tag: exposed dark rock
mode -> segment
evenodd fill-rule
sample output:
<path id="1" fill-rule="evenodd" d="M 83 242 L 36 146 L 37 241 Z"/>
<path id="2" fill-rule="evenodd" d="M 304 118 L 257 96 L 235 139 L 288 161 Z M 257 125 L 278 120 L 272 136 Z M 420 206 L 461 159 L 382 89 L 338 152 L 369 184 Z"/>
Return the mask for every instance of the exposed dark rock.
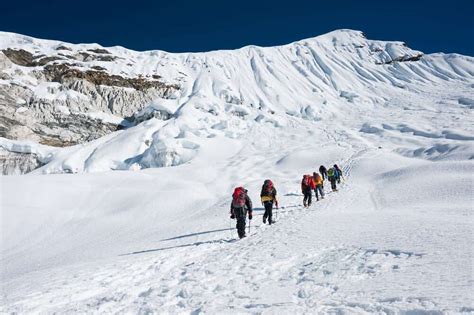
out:
<path id="1" fill-rule="evenodd" d="M 80 55 L 83 62 L 84 60 L 85 62 L 94 60 L 94 55 L 92 55 L 86 52 L 79 52 L 78 55 Z"/>
<path id="2" fill-rule="evenodd" d="M 5 115 L 0 115 L 0 137 L 6 138 L 10 138 L 10 130 L 15 126 L 21 125 L 19 122 L 4 116 Z"/>
<path id="3" fill-rule="evenodd" d="M 14 63 L 21 66 L 26 66 L 28 67 L 35 66 L 34 58 L 32 54 L 29 52 L 25 50 L 21 49 L 17 50 L 9 48 L 2 50 L 2 52 Z"/>
<path id="4" fill-rule="evenodd" d="M 110 55 L 104 55 L 106 56 L 99 55 L 101 56 L 97 56 L 96 59 L 97 60 L 99 61 L 110 62 L 115 60 L 119 58 L 118 57 Z"/>
<path id="5" fill-rule="evenodd" d="M 73 56 L 60 53 L 57 54 L 59 55 L 72 60 L 78 60 Z"/>
<path id="6" fill-rule="evenodd" d="M 64 59 L 58 56 L 53 56 L 45 57 L 45 55 L 40 55 L 34 56 L 29 52 L 25 50 L 21 49 L 17 50 L 9 48 L 2 50 L 2 51 L 12 62 L 18 65 L 23 66 L 30 67 L 43 66 L 52 61 L 62 60 Z"/>
<path id="7" fill-rule="evenodd" d="M 173 95 L 175 91 L 180 89 L 179 85 L 165 83 L 160 75 L 140 75 L 130 78 L 120 74 L 110 74 L 105 67 L 86 63 L 94 60 L 111 61 L 119 58 L 101 50 L 83 51 L 71 54 L 59 46 L 52 55 L 44 55 L 38 52 L 10 48 L 3 50 L 5 57 L 15 64 L 27 67 L 41 67 L 29 73 L 41 82 L 56 82 L 61 83 L 47 85 L 48 92 L 53 94 L 71 90 L 83 94 L 85 98 L 72 94 L 65 99 L 57 99 L 51 100 L 37 95 L 27 87 L 13 83 L 7 86 L 0 84 L 0 137 L 15 140 L 29 139 L 42 144 L 59 147 L 70 146 L 94 140 L 124 127 L 130 126 L 130 121 L 124 121 L 120 124 L 109 123 L 82 113 L 101 111 L 109 112 L 114 115 L 124 117 L 143 109 L 144 104 L 148 104 L 157 97 L 165 98 Z M 151 118 L 170 119 L 171 113 L 157 111 L 132 119 L 134 125 Z M 37 166 L 17 167 L 20 162 L 9 163 L 9 170 L 33 169 Z M 31 159 L 28 155 L 17 156 L 21 162 Z M 9 79 L 8 72 L 1 72 L 0 76 Z M 9 61 L 6 65 L 11 66 Z"/>
<path id="8" fill-rule="evenodd" d="M 34 63 L 36 63 L 36 66 L 43 66 L 47 64 L 52 61 L 63 60 L 64 60 L 63 58 L 56 56 L 50 56 L 52 57 L 48 57 L 42 58 Z"/>
<path id="9" fill-rule="evenodd" d="M 106 68 L 99 66 L 92 66 L 91 68 L 98 71 L 102 71 L 106 70 Z"/>
<path id="10" fill-rule="evenodd" d="M 65 139 L 54 133 L 45 133 L 42 128 L 37 128 L 33 130 L 41 137 L 40 143 L 51 146 L 64 147 L 86 142 L 94 140 L 117 130 L 117 125 L 110 123 L 103 122 L 102 120 L 97 119 L 93 119 L 85 115 L 72 114 L 68 115 L 56 115 L 55 120 L 42 123 L 42 125 L 47 127 L 51 130 L 67 130 L 73 134 L 74 134 L 74 139 Z"/>
<path id="11" fill-rule="evenodd" d="M 91 54 L 87 52 L 82 51 L 78 53 L 81 57 L 82 61 L 88 62 L 89 61 L 99 61 L 110 62 L 115 60 L 119 58 L 118 57 L 111 55 L 99 55 Z"/>
<path id="12" fill-rule="evenodd" d="M 95 49 L 88 49 L 88 51 L 99 54 L 111 54 L 110 52 L 105 49 L 102 49 L 99 48 Z"/>
<path id="13" fill-rule="evenodd" d="M 124 121 L 127 121 L 130 126 L 134 126 L 139 124 L 150 119 L 155 118 L 162 120 L 168 120 L 172 118 L 173 114 L 168 112 L 169 111 L 154 109 L 150 109 L 143 112 L 136 113 L 130 117 L 126 117 Z M 124 129 L 124 126 L 117 128 L 120 129 Z"/>
<path id="14" fill-rule="evenodd" d="M 424 56 L 421 53 L 413 56 L 403 56 L 384 62 L 378 62 L 375 64 L 391 64 L 395 62 L 409 62 L 418 61 Z"/>
<path id="15" fill-rule="evenodd" d="M 172 89 L 179 90 L 179 86 L 175 84 L 166 84 L 160 81 L 154 80 L 149 80 L 142 78 L 125 78 L 118 75 L 111 75 L 104 71 L 98 71 L 92 70 L 82 71 L 77 69 L 71 68 L 66 64 L 52 64 L 45 66 L 44 71 L 46 76 L 50 81 L 62 83 L 69 79 L 82 79 L 97 85 L 101 85 L 132 88 L 142 91 L 152 88 L 165 89 Z"/>
<path id="16" fill-rule="evenodd" d="M 72 51 L 72 49 L 68 47 L 62 45 L 60 46 L 59 46 L 55 49 L 58 50 L 65 50 Z"/>

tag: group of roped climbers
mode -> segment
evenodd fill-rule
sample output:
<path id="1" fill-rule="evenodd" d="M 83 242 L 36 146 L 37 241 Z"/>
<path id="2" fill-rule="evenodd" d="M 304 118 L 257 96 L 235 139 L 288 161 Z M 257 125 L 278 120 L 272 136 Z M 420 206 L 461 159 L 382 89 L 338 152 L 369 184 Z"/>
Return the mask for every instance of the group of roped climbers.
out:
<path id="1" fill-rule="evenodd" d="M 319 174 L 313 171 L 313 175 L 304 175 L 301 184 L 301 189 L 304 196 L 303 204 L 306 208 L 311 205 L 312 197 L 312 192 L 314 189 L 317 201 L 319 201 L 319 196 L 324 200 L 324 182 L 326 179 L 330 181 L 332 191 L 337 191 L 336 183 L 340 183 L 343 176 L 341 169 L 335 164 L 327 170 L 322 164 L 319 169 Z M 252 220 L 253 214 L 252 201 L 248 195 L 248 191 L 243 187 L 235 188 L 232 196 L 232 200 L 230 208 L 231 219 L 236 219 L 237 223 L 236 226 L 239 238 L 247 237 L 245 231 L 247 213 L 249 220 Z M 273 218 L 273 207 L 278 208 L 277 192 L 271 180 L 267 179 L 262 186 L 260 197 L 265 210 L 263 217 L 264 225 L 268 220 L 268 225 L 274 223 Z"/>

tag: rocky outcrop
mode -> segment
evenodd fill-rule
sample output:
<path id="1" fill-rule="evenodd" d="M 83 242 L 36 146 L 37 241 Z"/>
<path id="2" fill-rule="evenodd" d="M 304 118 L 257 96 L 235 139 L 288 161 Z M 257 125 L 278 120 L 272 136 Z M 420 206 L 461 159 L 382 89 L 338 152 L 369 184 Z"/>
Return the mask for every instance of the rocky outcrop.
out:
<path id="1" fill-rule="evenodd" d="M 35 56 L 29 52 L 22 49 L 16 50 L 9 48 L 1 51 L 13 62 L 18 65 L 28 67 L 32 67 L 43 66 L 53 61 L 62 60 L 65 58 L 58 56 L 50 56 L 48 57 L 43 55 Z"/>
<path id="2" fill-rule="evenodd" d="M 160 75 L 146 76 L 139 75 L 130 77 L 109 73 L 105 67 L 94 64 L 90 65 L 85 61 L 112 61 L 118 58 L 105 49 L 99 48 L 76 52 L 65 46 L 58 46 L 55 51 L 62 51 L 50 56 L 37 55 L 23 49 L 6 48 L 0 52 L 0 78 L 5 81 L 0 83 L 0 137 L 15 140 L 30 140 L 53 146 L 67 146 L 94 140 L 123 127 L 120 117 L 131 117 L 155 99 L 173 97 L 180 87 L 176 84 L 165 83 Z M 98 112 L 115 118 L 111 120 L 97 117 Z M 154 115 L 163 119 L 169 119 L 164 115 Z M 76 60 L 76 64 L 69 61 Z"/>
<path id="3" fill-rule="evenodd" d="M 154 118 L 161 120 L 167 120 L 173 117 L 173 114 L 165 110 L 160 109 L 156 109 L 152 107 L 148 107 L 140 111 L 129 117 L 124 118 L 128 123 L 130 125 L 134 126 L 151 119 Z"/>
<path id="4" fill-rule="evenodd" d="M 38 158 L 36 154 L 28 153 L 23 153 L 11 152 L 0 148 L 0 167 L 2 171 L 2 175 L 18 175 L 28 173 L 39 167 L 43 165 Z"/>
<path id="5" fill-rule="evenodd" d="M 52 64 L 45 66 L 43 72 L 47 80 L 52 82 L 69 83 L 72 81 L 84 80 L 96 85 L 114 86 L 119 87 L 131 88 L 140 91 L 145 91 L 149 89 L 157 89 L 163 91 L 163 96 L 168 95 L 171 91 L 179 89 L 179 86 L 175 84 L 166 84 L 160 81 L 154 79 L 152 80 L 141 77 L 132 78 L 128 78 L 117 75 L 108 74 L 106 71 L 94 69 L 95 70 L 87 70 L 83 71 L 72 67 L 74 65 L 66 64 Z"/>
<path id="6" fill-rule="evenodd" d="M 408 62 L 419 61 L 423 56 L 423 54 L 417 54 L 415 55 L 402 56 L 383 62 L 377 62 L 377 64 L 392 64 L 396 62 Z"/>

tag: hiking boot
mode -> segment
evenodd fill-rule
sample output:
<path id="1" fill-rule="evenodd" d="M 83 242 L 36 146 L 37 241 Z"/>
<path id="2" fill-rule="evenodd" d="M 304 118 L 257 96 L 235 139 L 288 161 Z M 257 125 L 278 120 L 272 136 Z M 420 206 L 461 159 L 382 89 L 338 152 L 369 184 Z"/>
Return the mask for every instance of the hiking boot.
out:
<path id="1" fill-rule="evenodd" d="M 264 216 L 263 218 L 263 222 L 265 225 L 266 221 L 266 218 Z"/>

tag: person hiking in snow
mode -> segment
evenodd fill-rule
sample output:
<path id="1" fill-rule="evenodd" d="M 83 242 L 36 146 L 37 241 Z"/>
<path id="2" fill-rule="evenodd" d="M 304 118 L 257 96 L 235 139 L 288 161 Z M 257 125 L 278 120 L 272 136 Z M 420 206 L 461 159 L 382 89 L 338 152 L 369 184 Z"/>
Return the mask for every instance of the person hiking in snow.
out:
<path id="1" fill-rule="evenodd" d="M 342 170 L 341 170 L 337 164 L 334 164 L 334 168 L 337 172 L 337 174 L 336 179 L 338 184 L 342 183 L 341 182 L 341 178 L 343 178 Z"/>
<path id="2" fill-rule="evenodd" d="M 230 208 L 231 218 L 237 220 L 236 226 L 239 238 L 246 237 L 245 231 L 246 221 L 246 216 L 248 212 L 249 220 L 252 220 L 252 203 L 247 193 L 248 191 L 242 187 L 237 187 L 234 191 Z"/>
<path id="3" fill-rule="evenodd" d="M 313 180 L 315 185 L 315 189 L 314 190 L 317 201 L 319 201 L 318 192 L 319 191 L 320 196 L 321 194 L 321 199 L 324 199 L 323 182 L 322 178 L 318 173 L 314 172 L 313 173 Z"/>
<path id="4" fill-rule="evenodd" d="M 321 174 L 322 178 L 323 181 L 327 179 L 328 177 L 327 169 L 322 165 L 321 165 L 319 169 L 319 173 Z"/>
<path id="5" fill-rule="evenodd" d="M 307 207 L 311 206 L 312 200 L 312 190 L 314 190 L 315 186 L 315 184 L 313 180 L 311 175 L 304 175 L 301 184 L 301 189 L 304 196 L 303 203 L 304 207 Z"/>
<path id="6" fill-rule="evenodd" d="M 268 218 L 268 222 L 270 225 L 275 222 L 272 219 L 272 215 L 273 205 L 275 205 L 277 209 L 278 207 L 278 201 L 276 197 L 277 193 L 275 188 L 271 180 L 267 179 L 268 180 L 265 180 L 261 190 L 261 194 L 260 195 L 262 204 L 265 208 L 265 212 L 263 216 L 263 221 L 264 225 L 266 223 L 266 219 Z"/>
<path id="7" fill-rule="evenodd" d="M 331 168 L 327 171 L 328 175 L 328 178 L 331 184 L 331 188 L 333 192 L 336 191 L 337 191 L 336 183 L 337 179 L 337 170 L 335 168 Z"/>

